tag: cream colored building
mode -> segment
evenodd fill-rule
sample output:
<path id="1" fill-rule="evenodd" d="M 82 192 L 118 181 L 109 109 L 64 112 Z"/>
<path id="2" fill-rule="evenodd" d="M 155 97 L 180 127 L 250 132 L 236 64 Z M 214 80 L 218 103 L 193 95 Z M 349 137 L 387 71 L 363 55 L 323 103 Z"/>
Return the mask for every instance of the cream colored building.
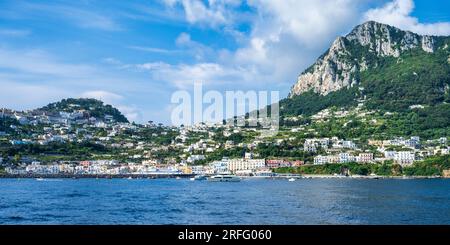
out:
<path id="1" fill-rule="evenodd" d="M 260 169 L 265 167 L 265 159 L 230 159 L 228 162 L 228 170 L 232 171 L 232 172 L 240 170 L 253 170 Z"/>

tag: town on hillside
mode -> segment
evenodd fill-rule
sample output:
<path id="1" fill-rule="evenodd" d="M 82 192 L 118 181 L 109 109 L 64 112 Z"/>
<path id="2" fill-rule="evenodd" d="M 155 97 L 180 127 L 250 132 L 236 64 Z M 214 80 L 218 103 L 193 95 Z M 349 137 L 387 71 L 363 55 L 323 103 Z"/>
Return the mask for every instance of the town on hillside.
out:
<path id="1" fill-rule="evenodd" d="M 73 110 L 55 111 L 49 112 L 44 110 L 24 111 L 1 109 L 0 145 L 0 161 L 2 174 L 11 175 L 131 175 L 163 175 L 191 174 L 198 175 L 231 174 L 243 176 L 273 176 L 279 173 L 353 175 L 444 175 L 440 168 L 422 174 L 414 164 L 440 157 L 448 160 L 450 148 L 446 137 L 422 140 L 419 136 L 393 136 L 389 138 L 341 138 L 331 135 L 323 138 L 324 133 L 309 124 L 290 126 L 281 126 L 276 134 L 267 134 L 270 128 L 244 126 L 240 127 L 222 123 L 200 123 L 195 125 L 175 127 L 156 124 L 151 121 L 145 124 L 118 122 L 113 115 L 94 113 L 90 109 L 81 109 L 76 103 L 69 105 Z M 311 118 L 317 122 L 333 117 L 342 118 L 354 112 L 348 111 L 331 114 L 326 110 L 316 114 Z"/>

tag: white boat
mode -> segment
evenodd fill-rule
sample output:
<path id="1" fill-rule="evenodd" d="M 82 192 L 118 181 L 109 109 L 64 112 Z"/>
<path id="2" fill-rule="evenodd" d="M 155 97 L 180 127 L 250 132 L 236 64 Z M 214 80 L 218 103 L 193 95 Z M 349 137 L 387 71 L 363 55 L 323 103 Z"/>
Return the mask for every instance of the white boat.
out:
<path id="1" fill-rule="evenodd" d="M 232 175 L 215 175 L 208 178 L 208 181 L 213 182 L 239 182 L 241 180 L 238 176 Z"/>
<path id="2" fill-rule="evenodd" d="M 201 180 L 205 180 L 208 178 L 204 175 L 197 175 L 189 179 L 192 181 Z"/>
<path id="3" fill-rule="evenodd" d="M 288 180 L 289 182 L 293 182 L 297 180 L 294 178 L 289 178 Z"/>
<path id="4" fill-rule="evenodd" d="M 44 181 L 44 178 L 36 178 L 37 181 Z"/>
<path id="5" fill-rule="evenodd" d="M 176 179 L 179 180 L 182 178 L 178 176 L 177 175 Z"/>
<path id="6" fill-rule="evenodd" d="M 257 173 L 256 171 L 252 177 L 257 178 L 271 178 L 276 176 L 276 174 L 271 171 L 257 171 Z"/>

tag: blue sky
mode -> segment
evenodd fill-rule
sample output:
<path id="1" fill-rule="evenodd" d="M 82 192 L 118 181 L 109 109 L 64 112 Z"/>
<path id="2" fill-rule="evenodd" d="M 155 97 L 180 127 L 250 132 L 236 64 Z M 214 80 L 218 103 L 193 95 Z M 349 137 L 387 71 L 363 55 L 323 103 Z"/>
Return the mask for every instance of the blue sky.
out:
<path id="1" fill-rule="evenodd" d="M 320 1 L 298 0 L 275 1 L 253 0 L 213 0 L 205 1 L 183 0 L 133 0 L 32 1 L 0 0 L 0 106 L 15 109 L 32 109 L 63 98 L 72 97 L 94 97 L 118 107 L 129 119 L 141 122 L 148 120 L 169 123 L 171 107 L 170 98 L 172 93 L 181 89 L 190 91 L 195 80 L 203 82 L 206 89 L 224 90 L 278 90 L 283 98 L 287 95 L 297 76 L 325 51 L 337 36 L 346 34 L 355 26 L 367 20 L 375 20 L 422 34 L 437 35 L 450 35 L 450 1 L 400 0 L 326 0 Z"/>

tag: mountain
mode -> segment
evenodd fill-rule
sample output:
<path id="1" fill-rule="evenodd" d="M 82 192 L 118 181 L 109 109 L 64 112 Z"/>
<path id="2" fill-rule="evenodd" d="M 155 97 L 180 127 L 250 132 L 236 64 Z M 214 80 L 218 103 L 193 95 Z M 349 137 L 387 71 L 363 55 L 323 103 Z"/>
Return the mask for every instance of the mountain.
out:
<path id="1" fill-rule="evenodd" d="M 122 122 L 126 123 L 129 120 L 117 109 L 110 105 L 106 104 L 99 100 L 87 98 L 81 98 L 77 99 L 73 98 L 67 98 L 69 99 L 64 99 L 58 102 L 52 103 L 39 109 L 35 110 L 41 112 L 43 111 L 51 113 L 56 112 L 66 112 L 70 113 L 79 111 L 83 111 L 90 117 L 94 117 L 103 119 L 107 116 L 111 116 L 116 122 Z"/>
<path id="2" fill-rule="evenodd" d="M 314 64 L 300 74 L 288 97 L 280 102 L 281 116 L 294 116 L 298 115 L 309 116 L 331 107 L 340 107 L 353 108 L 359 105 L 366 109 L 381 112 L 397 113 L 401 116 L 408 117 L 418 125 L 417 131 L 435 128 L 450 128 L 450 122 L 450 47 L 450 37 L 434 36 L 425 36 L 402 30 L 388 25 L 370 21 L 355 27 L 346 37 L 338 37 L 324 54 L 320 56 Z"/>
<path id="3" fill-rule="evenodd" d="M 422 36 L 411 32 L 401 30 L 391 26 L 371 21 L 356 27 L 351 33 L 344 37 L 338 37 L 333 43 L 330 49 L 325 52 L 315 63 L 300 75 L 296 84 L 292 87 L 290 97 L 312 90 L 317 93 L 324 95 L 345 88 L 357 86 L 361 84 L 361 73 L 365 72 L 376 71 L 385 66 L 387 62 L 401 63 L 406 66 L 404 59 L 412 56 L 429 57 L 434 57 L 449 53 L 448 47 L 449 37 Z M 449 57 L 444 55 L 440 61 L 448 65 Z"/>

